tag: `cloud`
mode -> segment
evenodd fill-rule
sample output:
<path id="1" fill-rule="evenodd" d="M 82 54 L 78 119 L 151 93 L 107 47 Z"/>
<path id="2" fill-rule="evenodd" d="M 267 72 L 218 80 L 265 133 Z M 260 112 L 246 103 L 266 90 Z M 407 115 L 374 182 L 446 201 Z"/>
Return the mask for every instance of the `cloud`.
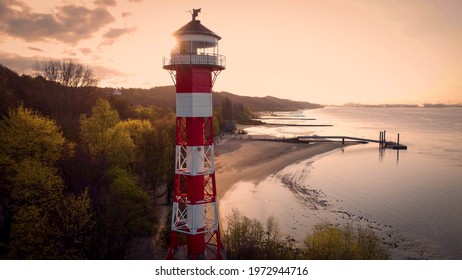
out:
<path id="1" fill-rule="evenodd" d="M 16 54 L 0 51 L 0 64 L 5 66 L 20 74 L 31 74 L 33 71 L 33 66 L 36 61 L 51 59 L 48 57 L 33 56 L 29 57 L 21 56 Z M 116 69 L 109 68 L 104 66 L 96 65 L 88 65 L 89 68 L 93 69 L 95 74 L 102 82 L 105 80 L 119 79 L 123 79 L 130 76 L 129 74 L 120 71 Z M 86 64 L 79 61 L 75 60 L 77 63 Z"/>
<path id="2" fill-rule="evenodd" d="M 95 0 L 94 3 L 95 5 L 102 6 L 116 6 L 117 4 L 118 3 L 114 0 Z"/>
<path id="3" fill-rule="evenodd" d="M 101 44 L 100 46 L 105 46 L 112 45 L 116 40 L 118 38 L 126 34 L 129 34 L 135 32 L 137 29 L 137 27 L 134 27 L 130 28 L 112 28 L 104 34 L 103 35 L 104 40 Z"/>
<path id="4" fill-rule="evenodd" d="M 124 35 L 124 34 L 128 34 L 133 32 L 136 31 L 137 28 L 135 27 L 131 27 L 133 28 L 112 28 L 102 36 L 105 38 L 110 39 L 114 39 Z"/>
<path id="5" fill-rule="evenodd" d="M 128 12 L 122 12 L 121 15 L 123 18 L 128 17 L 132 15 L 132 13 Z"/>
<path id="6" fill-rule="evenodd" d="M 129 76 L 129 74 L 122 72 L 116 69 L 109 68 L 104 66 L 88 66 L 92 69 L 93 69 L 96 75 L 101 81 L 106 80 L 108 80 L 116 78 L 124 78 Z"/>
<path id="7" fill-rule="evenodd" d="M 75 44 L 81 40 L 90 38 L 93 34 L 116 20 L 104 7 L 98 7 L 91 9 L 81 5 L 65 5 L 56 7 L 53 13 L 36 13 L 28 6 L 24 2 L 17 0 L 0 0 L 0 34 L 3 33 L 13 37 L 22 39 L 28 42 L 47 41 L 52 40 L 66 43 Z"/>
<path id="8" fill-rule="evenodd" d="M 77 56 L 77 52 L 75 51 L 73 50 L 75 49 L 70 49 L 66 48 L 63 52 L 65 54 L 69 56 L 75 57 Z"/>
<path id="9" fill-rule="evenodd" d="M 26 73 L 31 73 L 32 71 L 32 67 L 34 63 L 39 57 L 37 56 L 30 57 L 26 57 L 15 54 L 0 51 L 0 62 L 5 66 L 21 74 Z"/>
<path id="10" fill-rule="evenodd" d="M 78 49 L 80 50 L 82 54 L 87 55 L 91 54 L 93 52 L 92 49 L 88 48 L 82 48 Z"/>
<path id="11" fill-rule="evenodd" d="M 29 47 L 27 48 L 34 51 L 43 52 L 44 52 L 42 49 L 34 47 Z"/>
<path id="12" fill-rule="evenodd" d="M 139 3 L 143 1 L 141 0 L 129 0 L 129 2 Z"/>

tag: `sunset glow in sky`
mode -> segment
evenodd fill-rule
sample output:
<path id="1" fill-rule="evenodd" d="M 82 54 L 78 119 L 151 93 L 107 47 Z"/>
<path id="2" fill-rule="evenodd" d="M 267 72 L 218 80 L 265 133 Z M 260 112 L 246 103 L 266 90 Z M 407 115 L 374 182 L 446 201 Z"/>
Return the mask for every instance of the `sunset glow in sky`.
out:
<path id="1" fill-rule="evenodd" d="M 175 42 L 171 34 L 192 19 L 187 11 L 193 8 L 203 8 L 198 17 L 201 23 L 222 37 L 219 48 L 227 60 L 227 67 L 218 78 L 213 90 L 251 96 L 270 96 L 327 104 L 342 104 L 347 102 L 370 103 L 387 103 L 462 102 L 462 0 L 237 0 L 229 1 L 203 0 L 103 0 L 88 1 L 31 0 L 0 0 L 0 63 L 20 73 L 30 74 L 33 61 L 44 58 L 71 58 L 92 68 L 101 80 L 100 86 L 148 88 L 173 84 L 169 75 L 162 67 L 162 57 L 169 53 Z"/>

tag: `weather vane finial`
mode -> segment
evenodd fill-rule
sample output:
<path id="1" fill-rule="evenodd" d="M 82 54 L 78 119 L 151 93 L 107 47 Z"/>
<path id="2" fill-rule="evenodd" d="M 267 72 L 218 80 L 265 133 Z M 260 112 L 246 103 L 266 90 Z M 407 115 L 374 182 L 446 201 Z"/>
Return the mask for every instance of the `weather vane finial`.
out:
<path id="1" fill-rule="evenodd" d="M 194 9 L 190 11 L 188 12 L 190 12 L 192 16 L 192 20 L 195 21 L 196 19 L 196 18 L 201 11 L 201 8 L 197 9 Z"/>

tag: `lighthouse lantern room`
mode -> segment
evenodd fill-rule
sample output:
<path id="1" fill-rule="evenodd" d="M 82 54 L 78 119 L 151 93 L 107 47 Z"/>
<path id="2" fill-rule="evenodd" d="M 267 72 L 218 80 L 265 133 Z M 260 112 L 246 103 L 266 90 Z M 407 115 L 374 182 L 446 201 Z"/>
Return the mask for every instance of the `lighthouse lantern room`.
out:
<path id="1" fill-rule="evenodd" d="M 218 218 L 218 208 L 216 198 L 216 187 L 214 157 L 214 141 L 212 99 L 212 87 L 218 74 L 225 69 L 225 57 L 219 54 L 218 41 L 222 38 L 201 24 L 196 18 L 201 10 L 193 8 L 191 21 L 172 34 L 178 42 L 169 56 L 163 58 L 163 68 L 168 70 L 176 86 L 176 141 L 175 174 L 171 227 L 171 241 L 167 259 L 222 259 L 222 246 Z"/>

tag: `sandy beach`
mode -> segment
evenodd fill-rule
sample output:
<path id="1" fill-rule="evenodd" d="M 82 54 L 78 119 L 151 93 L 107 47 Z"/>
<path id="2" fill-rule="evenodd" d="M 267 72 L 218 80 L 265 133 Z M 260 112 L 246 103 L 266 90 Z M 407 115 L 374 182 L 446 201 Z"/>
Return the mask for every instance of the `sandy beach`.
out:
<path id="1" fill-rule="evenodd" d="M 319 191 L 301 190 L 293 186 L 283 189 L 272 188 L 273 183 L 266 181 L 288 166 L 346 146 L 338 142 L 325 142 L 312 144 L 271 141 L 264 141 L 243 139 L 239 139 L 235 137 L 226 139 L 216 146 L 216 168 L 217 194 L 220 210 L 220 222 L 222 229 L 226 228 L 226 218 L 232 210 L 237 210 L 248 217 L 258 219 L 264 223 L 269 216 L 274 216 L 284 229 L 282 233 L 293 236 L 302 240 L 306 232 L 312 229 L 316 225 L 332 218 L 332 211 L 325 211 L 324 199 Z M 311 217 L 303 222 L 293 212 L 304 213 L 303 217 Z M 300 191 L 306 194 L 302 200 L 299 195 Z M 307 204 L 310 214 L 304 209 Z M 244 187 L 238 186 L 245 183 Z M 286 208 L 289 204 L 291 209 Z M 273 209 L 269 211 L 264 208 Z M 248 207 L 253 208 L 249 211 Z"/>
<path id="2" fill-rule="evenodd" d="M 232 139 L 227 139 L 215 146 L 216 162 L 217 193 L 219 199 L 235 184 L 241 181 L 253 181 L 257 182 L 271 175 L 276 173 L 288 165 L 301 161 L 329 151 L 343 147 L 342 143 L 320 143 L 312 144 L 263 141 Z"/>

